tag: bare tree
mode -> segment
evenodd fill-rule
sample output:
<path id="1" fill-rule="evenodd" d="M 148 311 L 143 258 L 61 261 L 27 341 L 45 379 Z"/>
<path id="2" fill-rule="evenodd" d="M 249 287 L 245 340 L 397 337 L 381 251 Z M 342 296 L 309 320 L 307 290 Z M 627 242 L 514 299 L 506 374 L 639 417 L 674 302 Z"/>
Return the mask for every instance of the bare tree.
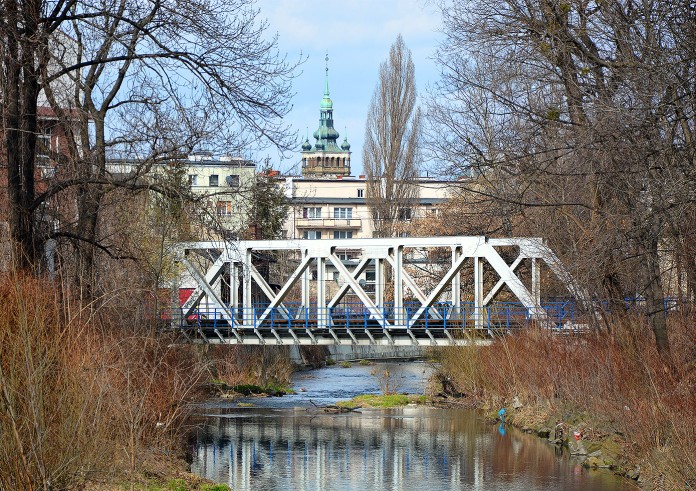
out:
<path id="1" fill-rule="evenodd" d="M 81 1 L 3 0 L 0 47 L 2 69 L 3 127 L 6 137 L 5 154 L 8 164 L 8 191 L 11 234 L 24 268 L 36 265 L 36 250 L 47 237 L 70 240 L 77 247 L 77 274 L 91 285 L 94 279 L 95 251 L 110 252 L 109 244 L 99 230 L 100 207 L 106 194 L 114 189 L 157 189 L 140 179 L 156 164 L 178 158 L 200 144 L 233 152 L 250 144 L 290 148 L 291 136 L 281 117 L 289 110 L 290 83 L 295 65 L 278 55 L 275 38 L 264 39 L 266 24 L 258 21 L 252 1 L 193 0 L 182 3 L 143 2 L 119 0 L 96 4 Z M 58 163 L 55 178 L 45 182 L 41 192 L 35 192 L 37 112 L 40 93 L 51 108 L 64 136 L 60 151 L 52 155 Z M 137 157 L 142 164 L 126 179 L 115 178 L 108 170 L 107 159 L 114 156 Z M 38 213 L 59 213 L 44 204 L 61 200 L 61 216 L 50 216 L 53 223 L 60 219 L 60 229 L 40 234 L 35 222 Z"/>
<path id="2" fill-rule="evenodd" d="M 367 118 L 363 154 L 363 164 L 368 181 L 366 201 L 372 213 L 375 233 L 384 237 L 392 236 L 398 220 L 408 218 L 418 196 L 418 189 L 414 183 L 419 171 L 419 147 L 421 131 L 421 116 L 420 109 L 416 107 L 417 95 L 415 83 L 415 71 L 410 52 L 400 34 L 390 49 L 389 59 L 380 65 L 378 84 L 374 91 Z"/>
<path id="3" fill-rule="evenodd" d="M 446 165 L 446 172 L 472 173 L 476 178 L 470 190 L 519 212 L 513 219 L 515 226 L 548 237 L 554 248 L 571 260 L 593 293 L 621 305 L 625 296 L 644 297 L 659 352 L 669 354 L 660 263 L 670 236 L 669 226 L 692 207 L 696 174 L 694 140 L 694 12 L 687 2 L 637 1 L 629 0 L 597 4 L 584 2 L 458 1 L 447 2 L 443 11 L 447 38 L 438 51 L 444 78 L 428 110 L 434 124 L 429 147 Z"/>

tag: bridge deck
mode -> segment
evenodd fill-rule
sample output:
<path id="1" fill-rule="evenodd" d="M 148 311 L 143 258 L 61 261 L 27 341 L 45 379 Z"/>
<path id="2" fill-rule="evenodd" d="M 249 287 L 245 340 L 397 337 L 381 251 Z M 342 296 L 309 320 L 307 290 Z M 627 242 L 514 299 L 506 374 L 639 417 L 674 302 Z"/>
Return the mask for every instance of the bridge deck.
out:
<path id="1" fill-rule="evenodd" d="M 443 320 L 430 320 L 411 326 L 392 326 L 384 329 L 376 320 L 347 322 L 336 321 L 327 327 L 321 327 L 314 321 L 290 319 L 272 325 L 268 323 L 260 326 L 238 326 L 234 328 L 226 320 L 190 320 L 180 326 L 180 332 L 190 341 L 196 343 L 231 344 L 307 345 L 386 345 L 451 346 L 486 343 L 496 335 L 507 333 L 523 325 L 501 325 L 476 328 L 463 321 Z M 553 324 L 553 330 L 564 333 L 580 333 L 578 326 L 563 329 Z"/>

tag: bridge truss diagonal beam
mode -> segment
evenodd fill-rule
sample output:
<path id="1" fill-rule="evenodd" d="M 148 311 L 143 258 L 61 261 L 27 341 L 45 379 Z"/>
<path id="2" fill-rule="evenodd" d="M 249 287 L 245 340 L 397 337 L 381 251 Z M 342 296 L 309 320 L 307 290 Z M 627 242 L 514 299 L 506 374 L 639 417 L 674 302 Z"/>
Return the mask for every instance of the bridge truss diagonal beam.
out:
<path id="1" fill-rule="evenodd" d="M 336 306 L 345 296 L 351 288 L 350 283 L 346 282 L 341 286 L 339 290 L 329 302 L 327 305 L 328 308 L 332 308 Z M 358 264 L 351 274 L 351 277 L 356 280 L 363 273 L 367 267 L 370 261 L 370 257 L 363 257 Z"/>
<path id="2" fill-rule="evenodd" d="M 380 310 L 355 279 L 339 259 L 334 254 L 330 254 L 329 259 L 350 286 L 351 288 L 362 302 L 368 309 L 373 319 L 377 320 L 382 327 L 386 329 L 391 326 Z"/>
<path id="3" fill-rule="evenodd" d="M 281 305 L 282 300 L 283 301 L 290 290 L 305 272 L 312 261 L 312 257 L 308 256 L 305 256 L 294 272 L 291 275 L 276 296 L 274 295 L 265 281 L 254 267 L 253 270 L 255 273 L 254 277 L 257 281 L 261 281 L 266 287 L 268 291 L 267 295 L 271 301 L 269 305 L 259 318 L 258 322 L 262 322 L 270 313 L 273 309 Z M 285 318 L 288 319 L 289 314 L 285 308 L 286 315 Z"/>
<path id="4" fill-rule="evenodd" d="M 412 292 L 421 303 L 422 304 L 426 304 L 427 300 L 426 296 L 416 282 L 407 271 L 403 270 L 401 272 L 401 279 Z M 393 257 L 387 255 L 386 259 L 389 264 L 394 268 L 398 267 L 396 262 Z M 441 319 L 442 317 L 439 312 L 435 309 L 430 310 L 432 316 Z M 430 307 L 431 303 L 427 306 Z"/>
<path id="5" fill-rule="evenodd" d="M 198 275 L 194 276 L 196 280 L 197 286 L 186 301 L 182 307 L 184 318 L 191 314 L 202 298 L 206 295 L 205 286 L 214 284 L 223 272 L 224 262 L 222 255 L 220 255 L 210 267 L 207 272 L 203 281 L 202 282 L 198 281 Z M 189 261 L 186 261 L 185 265 L 188 271 L 194 267 Z"/>
<path id="6" fill-rule="evenodd" d="M 220 313 L 227 321 L 231 322 L 234 326 L 238 326 L 237 322 L 234 318 L 229 308 L 224 303 L 213 289 L 212 287 L 200 273 L 187 259 L 183 258 L 182 262 L 198 284 L 214 305 L 216 309 L 219 309 Z"/>

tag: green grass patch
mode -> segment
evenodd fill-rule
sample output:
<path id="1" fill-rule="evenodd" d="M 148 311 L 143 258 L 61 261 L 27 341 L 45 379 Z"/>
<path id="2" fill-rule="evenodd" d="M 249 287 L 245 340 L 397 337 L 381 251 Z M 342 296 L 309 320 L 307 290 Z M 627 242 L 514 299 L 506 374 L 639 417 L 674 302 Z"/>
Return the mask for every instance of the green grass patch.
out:
<path id="1" fill-rule="evenodd" d="M 283 384 L 272 382 L 263 387 L 263 392 L 271 395 L 282 395 L 293 394 L 296 392 L 290 388 L 290 386 Z"/>
<path id="2" fill-rule="evenodd" d="M 428 397 L 424 395 L 419 395 L 393 394 L 385 395 L 368 394 L 359 396 L 347 401 L 343 401 L 336 403 L 340 407 L 344 407 L 353 409 L 358 408 L 387 408 L 404 406 L 408 404 L 426 404 L 428 401 Z"/>
<path id="3" fill-rule="evenodd" d="M 337 405 L 341 407 L 354 408 L 387 408 L 407 405 L 410 401 L 409 396 L 402 394 L 378 395 L 369 394 L 357 396 L 349 401 L 340 401 Z"/>
<path id="4" fill-rule="evenodd" d="M 349 368 L 351 367 L 351 363 L 347 361 L 342 361 L 340 364 L 341 367 L 344 368 Z"/>
<path id="5" fill-rule="evenodd" d="M 369 366 L 373 364 L 373 362 L 369 360 L 363 359 L 359 361 L 359 365 L 364 366 Z"/>
<path id="6" fill-rule="evenodd" d="M 265 394 L 272 395 L 279 395 L 292 394 L 294 392 L 289 386 L 272 382 L 263 387 L 251 384 L 240 384 L 231 387 L 231 390 L 245 396 Z"/>
<path id="7" fill-rule="evenodd" d="M 232 391 L 248 396 L 254 394 L 260 394 L 264 391 L 260 386 L 249 384 L 239 384 L 231 387 Z"/>
<path id="8" fill-rule="evenodd" d="M 182 479 L 174 479 L 170 481 L 167 484 L 165 489 L 168 491 L 187 491 L 188 487 L 186 482 Z"/>
<path id="9" fill-rule="evenodd" d="M 228 485 L 224 484 L 205 484 L 200 487 L 200 491 L 230 491 L 230 487 Z"/>
<path id="10" fill-rule="evenodd" d="M 134 488 L 138 491 L 230 491 L 230 487 L 225 484 L 205 484 L 195 485 L 187 482 L 183 479 L 170 479 L 166 483 L 158 482 L 150 482 L 146 484 L 136 484 Z M 130 485 L 123 484 L 122 489 L 130 489 Z"/>

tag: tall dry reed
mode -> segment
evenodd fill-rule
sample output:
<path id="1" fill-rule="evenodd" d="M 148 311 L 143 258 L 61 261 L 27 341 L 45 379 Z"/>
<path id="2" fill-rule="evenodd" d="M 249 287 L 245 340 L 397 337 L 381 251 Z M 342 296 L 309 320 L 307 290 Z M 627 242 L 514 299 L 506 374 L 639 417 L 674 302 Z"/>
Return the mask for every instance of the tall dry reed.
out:
<path id="1" fill-rule="evenodd" d="M 133 482 L 145 450 L 168 445 L 175 439 L 206 374 L 203 366 L 189 348 L 171 344 L 172 340 L 141 324 L 137 330 L 130 325 L 108 324 L 108 315 L 95 316 L 89 309 L 67 301 L 65 295 L 51 283 L 29 276 L 8 275 L 0 278 L 0 305 L 4 306 L 0 320 L 0 489 L 17 490 L 49 490 L 73 489 L 96 476 L 111 476 L 122 481 L 125 475 Z"/>

